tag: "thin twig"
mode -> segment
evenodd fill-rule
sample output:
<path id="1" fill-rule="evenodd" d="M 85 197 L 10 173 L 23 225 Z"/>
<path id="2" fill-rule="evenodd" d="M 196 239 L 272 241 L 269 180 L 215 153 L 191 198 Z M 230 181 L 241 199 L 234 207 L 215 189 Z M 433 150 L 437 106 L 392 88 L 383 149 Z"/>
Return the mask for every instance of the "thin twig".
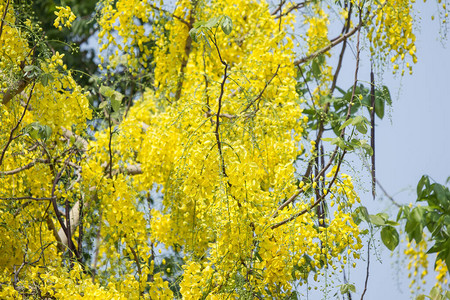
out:
<path id="1" fill-rule="evenodd" d="M 401 205 L 397 202 L 396 202 L 392 196 L 387 193 L 387 192 L 377 179 L 375 179 L 376 183 L 377 184 L 388 199 L 390 199 L 393 204 L 398 207 L 399 207 L 403 206 Z"/>
<path id="2" fill-rule="evenodd" d="M 269 85 L 276 76 L 278 73 L 280 66 L 279 64 L 275 72 L 269 80 L 270 81 L 267 81 L 265 85 L 256 98 L 247 105 L 242 112 L 243 113 L 249 109 L 252 105 L 256 103 L 257 105 L 255 106 L 257 106 L 254 112 L 252 113 L 255 114 L 259 109 L 259 104 L 263 94 Z"/>
<path id="3" fill-rule="evenodd" d="M 326 193 L 325 193 L 313 203 L 310 207 L 303 210 L 299 212 L 284 220 L 274 224 L 269 228 L 274 229 L 289 222 L 306 213 L 321 203 L 324 198 L 325 200 Z M 344 150 L 339 161 L 337 169 L 332 179 L 327 188 L 327 191 L 329 191 L 331 187 L 334 183 L 337 177 L 341 164 L 346 153 L 346 151 Z"/>
<path id="4" fill-rule="evenodd" d="M 112 129 L 111 118 L 111 114 L 108 114 L 109 135 L 108 147 L 109 155 L 109 175 L 111 179 L 112 177 L 112 167 L 113 163 L 112 146 Z"/>
<path id="5" fill-rule="evenodd" d="M 0 165 L 1 167 L 4 157 L 4 156 L 10 144 L 14 138 L 13 137 L 14 133 L 17 129 L 21 123 L 24 117 L 32 97 L 33 92 L 36 82 L 33 82 L 28 99 L 25 106 L 22 114 L 19 120 L 16 124 L 14 128 L 11 130 L 9 138 L 0 156 Z"/>
<path id="6" fill-rule="evenodd" d="M 373 64 L 371 60 L 371 73 L 370 71 L 371 89 L 370 93 L 371 101 L 371 135 L 371 140 L 372 154 L 371 158 L 372 166 L 371 170 L 372 184 L 372 191 L 373 199 L 375 199 L 376 193 L 376 183 L 375 162 L 375 82 L 373 68 Z"/>
<path id="7" fill-rule="evenodd" d="M 346 34 L 340 36 L 334 40 L 328 45 L 324 47 L 309 55 L 294 61 L 294 65 L 299 65 L 308 61 L 311 59 L 316 57 L 328 51 L 337 45 L 350 37 L 360 30 L 359 29 L 363 26 L 362 25 L 361 23 L 354 28 Z"/>
<path id="8" fill-rule="evenodd" d="M 281 0 L 280 4 L 279 4 L 275 10 L 271 13 L 271 15 L 275 15 L 281 10 L 283 5 L 285 4 L 286 0 Z"/>
<path id="9" fill-rule="evenodd" d="M 213 45 L 214 44 L 215 45 L 220 61 L 224 67 L 224 71 L 223 78 L 221 83 L 220 92 L 218 99 L 218 107 L 216 115 L 216 124 L 215 131 L 214 131 L 218 148 L 220 159 L 221 157 L 222 168 L 222 172 L 224 177 L 227 177 L 224 159 L 222 151 L 222 146 L 220 138 L 219 130 L 220 122 L 220 113 L 222 106 L 222 102 L 224 91 L 224 89 L 225 83 L 228 77 L 227 71 L 228 69 L 228 64 L 223 60 L 219 49 L 217 45 L 217 42 L 214 37 Z"/>
<path id="10" fill-rule="evenodd" d="M 337 82 L 338 76 L 342 66 L 344 54 L 346 49 L 347 42 L 346 38 L 343 42 L 338 62 L 333 78 L 332 84 L 330 90 L 330 94 L 332 94 L 337 84 Z M 349 5 L 349 10 L 347 19 L 342 31 L 342 34 L 347 34 L 350 28 L 352 9 L 352 3 L 350 0 Z M 324 110 L 327 111 L 329 106 L 329 102 L 328 101 Z"/>
<path id="11" fill-rule="evenodd" d="M 164 9 L 158 7 L 150 3 L 148 5 L 152 8 L 159 11 L 169 15 L 178 20 L 190 28 L 192 26 L 187 21 L 180 17 Z"/>
<path id="12" fill-rule="evenodd" d="M 305 1 L 303 2 L 297 3 L 289 8 L 283 13 L 278 14 L 280 15 L 275 16 L 275 19 L 277 19 L 287 15 L 293 11 L 294 10 L 299 9 L 305 7 L 305 5 L 310 1 Z"/>
<path id="13" fill-rule="evenodd" d="M 367 262 L 366 275 L 364 288 L 363 292 L 361 296 L 361 300 L 363 300 L 365 294 L 367 290 L 369 274 L 370 258 L 370 239 L 368 243 L 367 258 Z"/>

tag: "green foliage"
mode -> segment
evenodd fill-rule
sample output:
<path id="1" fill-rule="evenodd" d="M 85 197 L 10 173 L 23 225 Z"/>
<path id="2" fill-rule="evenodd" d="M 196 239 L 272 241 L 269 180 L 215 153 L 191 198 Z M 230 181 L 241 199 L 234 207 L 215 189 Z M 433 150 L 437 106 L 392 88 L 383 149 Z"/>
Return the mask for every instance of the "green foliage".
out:
<path id="1" fill-rule="evenodd" d="M 429 235 L 429 240 L 434 243 L 427 252 L 427 254 L 433 253 L 437 253 L 436 261 L 440 259 L 450 268 L 450 192 L 447 187 L 438 183 L 431 183 L 430 178 L 425 175 L 419 181 L 417 187 L 417 206 L 404 206 L 400 207 L 397 215 L 397 221 L 404 220 L 405 222 L 404 229 L 410 241 L 414 241 L 419 244 L 423 238 L 425 229 Z M 381 233 L 381 236 L 384 243 L 390 250 L 394 250 L 398 243 L 398 234 L 394 228 L 390 225 L 396 225 L 388 222 L 379 214 L 375 216 L 371 216 L 372 221 L 375 225 L 382 226 L 389 225 L 388 227 L 384 227 Z M 425 206 L 420 204 L 425 202 Z"/>
<path id="2" fill-rule="evenodd" d="M 444 291 L 440 288 L 435 286 L 435 287 L 432 288 L 429 295 L 426 295 L 422 294 L 416 297 L 416 300 L 423 300 L 427 299 L 436 300 L 443 300 L 450 299 L 450 291 Z"/>
<path id="3" fill-rule="evenodd" d="M 29 124 L 23 129 L 23 133 L 29 136 L 33 139 L 40 139 L 44 141 L 48 140 L 51 136 L 52 132 L 52 130 L 49 126 L 45 125 L 42 125 L 37 122 L 34 122 Z"/>
<path id="4" fill-rule="evenodd" d="M 211 30 L 216 29 L 220 26 L 223 32 L 227 35 L 231 34 L 232 28 L 232 21 L 229 17 L 224 15 L 220 15 L 212 18 L 207 21 L 199 21 L 195 23 L 193 27 L 189 32 L 191 39 L 197 42 L 199 38 L 204 39 L 205 43 L 209 44 L 208 38 L 209 34 L 215 35 L 216 31 Z"/>

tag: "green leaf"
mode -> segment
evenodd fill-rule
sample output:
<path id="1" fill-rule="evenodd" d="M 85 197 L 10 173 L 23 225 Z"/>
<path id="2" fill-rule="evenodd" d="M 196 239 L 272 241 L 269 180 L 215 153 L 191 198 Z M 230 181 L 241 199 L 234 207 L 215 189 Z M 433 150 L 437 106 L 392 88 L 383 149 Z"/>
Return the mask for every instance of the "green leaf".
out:
<path id="1" fill-rule="evenodd" d="M 344 122 L 339 128 L 340 131 L 344 128 L 351 124 L 352 124 L 353 120 L 354 119 L 350 118 Z"/>
<path id="2" fill-rule="evenodd" d="M 423 175 L 419 181 L 417 187 L 417 197 L 420 198 L 422 197 L 424 185 L 427 190 L 430 185 L 429 177 L 425 175 Z"/>
<path id="3" fill-rule="evenodd" d="M 366 144 L 368 143 L 364 140 L 359 141 L 361 142 L 361 146 L 364 151 L 365 149 L 366 154 L 370 156 L 374 155 L 373 154 L 373 150 L 372 147 L 368 144 Z"/>
<path id="4" fill-rule="evenodd" d="M 112 119 L 119 119 L 120 115 L 118 111 L 114 111 L 116 112 L 111 113 L 111 115 L 110 115 Z"/>
<path id="5" fill-rule="evenodd" d="M 23 72 L 31 72 L 34 68 L 34 66 L 32 65 L 28 65 L 26 66 L 25 66 L 23 70 L 25 71 Z"/>
<path id="6" fill-rule="evenodd" d="M 341 88 L 337 86 L 336 85 L 336 89 L 343 95 L 346 94 L 346 91 L 345 91 Z"/>
<path id="7" fill-rule="evenodd" d="M 51 127 L 50 127 L 46 125 L 44 125 L 43 128 L 42 133 L 42 137 L 44 140 L 48 140 L 50 137 L 52 133 L 52 131 Z"/>
<path id="8" fill-rule="evenodd" d="M 315 61 L 314 59 L 311 66 L 312 68 L 312 72 L 314 76 L 314 77 L 319 78 L 319 77 L 321 73 L 320 67 L 318 62 L 315 58 Z"/>
<path id="9" fill-rule="evenodd" d="M 444 245 L 440 243 L 441 244 L 436 244 L 431 247 L 426 253 L 428 254 L 440 252 L 440 251 L 444 250 Z"/>
<path id="10" fill-rule="evenodd" d="M 194 27 L 195 28 L 192 28 L 189 32 L 189 34 L 191 38 L 194 42 L 197 42 L 197 35 L 198 29 Z"/>
<path id="11" fill-rule="evenodd" d="M 370 217 L 367 208 L 365 206 L 361 206 L 357 208 L 356 209 L 355 211 L 357 212 L 361 219 L 367 222 L 371 221 L 370 220 Z"/>
<path id="12" fill-rule="evenodd" d="M 24 134 L 26 134 L 32 138 L 35 139 L 41 139 L 45 141 L 49 139 L 51 137 L 52 131 L 51 127 L 50 127 L 46 125 L 42 125 L 38 122 L 34 122 L 29 124 L 24 128 Z"/>
<path id="13" fill-rule="evenodd" d="M 377 116 L 381 119 L 383 119 L 384 115 L 384 109 L 385 103 L 383 98 L 379 96 L 378 96 L 376 97 L 375 98 L 375 112 Z"/>
<path id="14" fill-rule="evenodd" d="M 361 124 L 356 125 L 356 128 L 360 133 L 365 134 L 367 133 L 367 127 L 365 123 L 361 123 Z"/>
<path id="15" fill-rule="evenodd" d="M 100 94 L 101 94 L 106 97 L 111 98 L 115 91 L 115 90 L 110 87 L 102 85 L 99 90 Z"/>
<path id="16" fill-rule="evenodd" d="M 414 239 L 418 243 L 422 240 L 423 222 L 423 214 L 425 213 L 425 209 L 422 207 L 416 207 L 411 210 L 411 211 L 406 217 L 407 221 L 405 226 L 405 230 L 408 234 L 408 236 L 410 240 Z"/>
<path id="17" fill-rule="evenodd" d="M 104 109 L 109 104 L 108 101 L 104 101 L 100 103 L 99 106 L 100 109 Z"/>
<path id="18" fill-rule="evenodd" d="M 340 286 L 340 290 L 341 294 L 346 294 L 350 291 L 355 293 L 356 291 L 354 284 L 346 283 L 348 284 L 343 284 Z"/>
<path id="19" fill-rule="evenodd" d="M 439 287 L 434 286 L 431 290 L 430 293 L 431 300 L 432 299 L 438 299 L 438 296 L 440 296 L 440 291 Z"/>
<path id="20" fill-rule="evenodd" d="M 391 97 L 390 92 L 387 86 L 383 86 L 382 88 L 382 92 L 383 96 L 388 104 L 391 105 L 392 105 L 392 101 Z"/>
<path id="21" fill-rule="evenodd" d="M 363 221 L 370 222 L 369 212 L 368 214 L 367 209 L 367 208 L 363 206 L 358 206 L 352 214 L 353 221 L 358 225 Z"/>
<path id="22" fill-rule="evenodd" d="M 392 251 L 396 248 L 399 243 L 399 235 L 397 231 L 394 227 L 388 225 L 388 226 L 383 227 L 380 233 L 382 241 L 387 248 Z"/>
<path id="23" fill-rule="evenodd" d="M 372 223 L 377 226 L 384 226 L 385 224 L 385 220 L 381 216 L 377 214 L 378 215 L 370 215 L 370 219 L 371 223 Z"/>
<path id="24" fill-rule="evenodd" d="M 221 16 L 218 16 L 214 17 L 208 20 L 203 26 L 209 29 L 210 29 L 216 26 L 217 25 L 221 18 Z"/>
<path id="25" fill-rule="evenodd" d="M 121 101 L 117 99 L 114 97 L 112 97 L 111 100 L 111 105 L 114 111 L 117 112 L 120 110 Z"/>
<path id="26" fill-rule="evenodd" d="M 231 18 L 227 16 L 223 16 L 223 18 L 221 22 L 221 27 L 223 31 L 226 35 L 229 35 L 231 33 L 232 29 L 232 22 Z"/>
<path id="27" fill-rule="evenodd" d="M 434 184 L 433 185 L 433 189 L 436 195 L 439 202 L 440 203 L 443 205 L 447 204 L 446 202 L 448 201 L 446 197 L 445 188 L 440 184 L 436 183 Z"/>
<path id="28" fill-rule="evenodd" d="M 48 73 L 43 73 L 45 74 L 42 74 L 40 78 L 41 84 L 45 87 L 47 86 L 49 81 L 53 81 L 53 79 L 54 79 L 52 75 Z"/>
<path id="29" fill-rule="evenodd" d="M 400 224 L 396 222 L 391 220 L 386 220 L 386 225 L 397 226 Z"/>

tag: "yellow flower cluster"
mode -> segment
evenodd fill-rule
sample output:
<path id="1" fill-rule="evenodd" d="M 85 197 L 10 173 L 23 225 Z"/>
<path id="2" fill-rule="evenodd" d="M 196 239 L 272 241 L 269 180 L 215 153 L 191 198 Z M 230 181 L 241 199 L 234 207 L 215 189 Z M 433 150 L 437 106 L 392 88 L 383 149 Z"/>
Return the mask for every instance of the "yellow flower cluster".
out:
<path id="1" fill-rule="evenodd" d="M 149 44 L 152 34 L 149 34 L 144 25 L 150 21 L 158 12 L 151 8 L 155 5 L 152 1 L 134 0 L 121 0 L 117 1 L 109 0 L 103 0 L 101 3 L 101 16 L 98 22 L 100 29 L 99 34 L 100 58 L 103 65 L 106 57 L 108 64 L 107 68 L 113 70 L 120 65 L 128 68 L 136 76 L 140 67 L 147 68 L 151 53 L 151 48 Z M 111 46 L 115 51 L 107 49 Z"/>
<path id="2" fill-rule="evenodd" d="M 326 46 L 330 43 L 328 37 L 328 26 L 330 23 L 327 15 L 321 6 L 322 2 L 316 2 L 312 8 L 314 13 L 311 16 L 307 16 L 304 21 L 305 24 L 309 25 L 308 29 L 306 33 L 306 40 L 308 44 L 308 53 L 311 54 L 321 49 Z"/>
<path id="3" fill-rule="evenodd" d="M 63 27 L 71 28 L 73 22 L 76 18 L 76 17 L 71 10 L 71 8 L 67 6 L 65 7 L 60 6 L 56 6 L 56 10 L 54 13 L 57 17 L 54 22 L 53 26 L 61 31 Z"/>
<path id="4" fill-rule="evenodd" d="M 416 1 L 406 0 L 399 0 L 389 1 L 383 0 L 378 2 L 372 9 L 375 15 L 374 19 L 370 19 L 366 22 L 369 27 L 367 38 L 371 41 L 371 53 L 379 59 L 387 56 L 391 56 L 391 62 L 393 63 L 394 73 L 399 69 L 399 63 L 406 62 L 406 68 L 412 73 L 412 64 L 417 62 L 415 42 L 416 38 L 413 29 L 412 3 Z M 404 70 L 401 71 L 403 76 Z"/>
<path id="5" fill-rule="evenodd" d="M 429 246 L 426 241 L 426 236 L 425 233 L 420 243 L 417 244 L 415 241 L 408 243 L 407 247 L 404 251 L 404 254 L 409 258 L 408 267 L 409 272 L 408 277 L 412 279 L 410 284 L 411 292 L 416 294 L 416 290 L 420 290 L 424 291 L 423 287 L 426 283 L 425 277 L 429 274 L 428 270 L 430 257 L 427 253 Z M 434 269 L 436 273 L 436 278 L 435 286 L 448 290 L 450 286 L 448 279 L 449 279 L 447 266 L 445 264 L 442 260 L 437 260 L 436 265 Z"/>

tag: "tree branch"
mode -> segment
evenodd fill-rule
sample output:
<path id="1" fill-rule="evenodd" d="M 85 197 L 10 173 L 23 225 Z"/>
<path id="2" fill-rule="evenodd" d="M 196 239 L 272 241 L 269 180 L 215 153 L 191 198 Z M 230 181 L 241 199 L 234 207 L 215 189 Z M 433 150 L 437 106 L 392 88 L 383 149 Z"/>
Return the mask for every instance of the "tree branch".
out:
<path id="1" fill-rule="evenodd" d="M 10 0 L 7 0 L 7 1 L 2 17 L 0 27 L 0 40 L 3 32 L 3 30 L 4 22 L 6 18 L 7 11 L 10 3 Z"/>
<path id="2" fill-rule="evenodd" d="M 37 163 L 50 163 L 50 160 L 48 159 L 39 159 L 40 158 L 33 160 L 33 161 L 26 165 L 12 170 L 1 172 L 0 171 L 0 176 L 4 176 L 13 175 L 25 170 L 32 168 Z"/>
<path id="3" fill-rule="evenodd" d="M 370 260 L 370 239 L 368 243 L 367 257 L 367 261 L 366 276 L 365 281 L 364 288 L 363 292 L 361 296 L 361 300 L 363 300 L 365 294 L 367 290 L 369 274 Z"/>
<path id="4" fill-rule="evenodd" d="M 156 10 L 164 13 L 167 14 L 183 23 L 184 24 L 189 28 L 191 28 L 191 27 L 190 23 L 185 20 L 184 19 L 180 17 L 175 15 L 175 14 L 168 11 L 164 9 L 158 7 L 150 3 L 148 5 L 152 8 Z"/>
<path id="5" fill-rule="evenodd" d="M 294 65 L 299 65 L 304 63 L 328 51 L 334 47 L 347 39 L 356 33 L 362 27 L 362 23 L 360 23 L 354 28 L 352 30 L 345 34 L 340 36 L 332 41 L 329 45 L 321 49 L 320 49 L 313 53 L 309 55 L 294 61 Z"/>
<path id="6" fill-rule="evenodd" d="M 7 200 L 14 201 L 25 200 L 42 201 L 50 201 L 54 199 L 51 197 L 42 197 L 38 198 L 30 196 L 23 196 L 21 197 L 0 197 L 0 200 Z"/>
<path id="7" fill-rule="evenodd" d="M 20 118 L 12 130 L 11 130 L 9 138 L 0 156 L 0 165 L 1 167 L 4 157 L 4 156 L 10 144 L 14 138 L 13 137 L 14 133 L 18 128 L 22 121 L 24 117 L 32 97 L 33 92 L 36 82 L 33 82 L 33 84 L 31 88 L 29 96 L 22 114 Z"/>

